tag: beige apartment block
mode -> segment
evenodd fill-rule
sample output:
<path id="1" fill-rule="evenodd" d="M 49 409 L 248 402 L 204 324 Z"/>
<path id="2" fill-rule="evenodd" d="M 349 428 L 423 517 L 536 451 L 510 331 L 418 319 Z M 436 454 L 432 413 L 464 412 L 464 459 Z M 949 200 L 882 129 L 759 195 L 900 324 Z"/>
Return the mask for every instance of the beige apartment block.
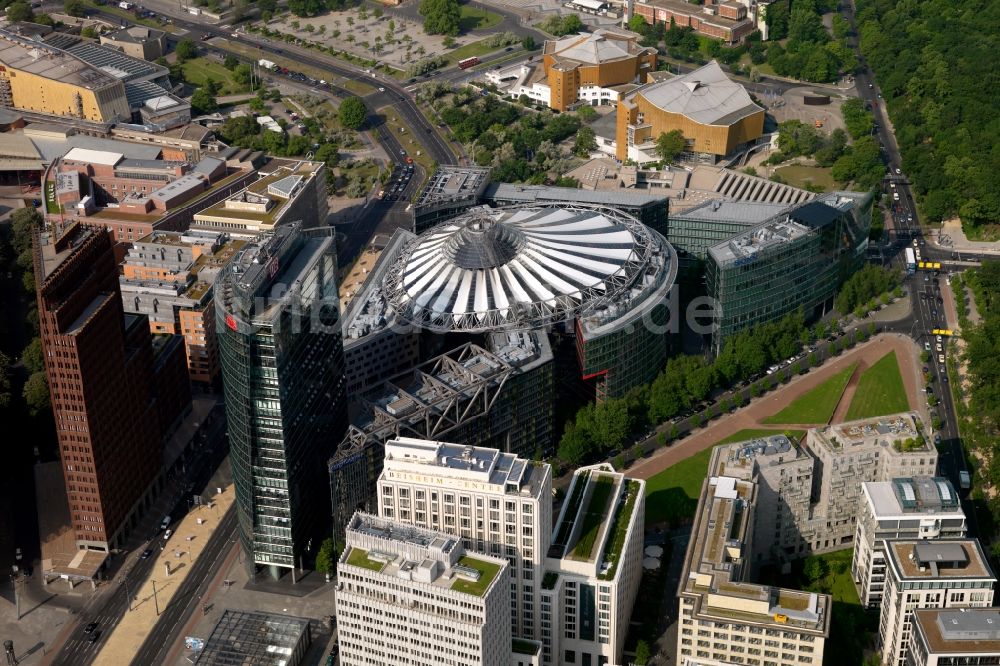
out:
<path id="1" fill-rule="evenodd" d="M 513 636 L 534 640 L 541 634 L 538 622 L 540 575 L 552 533 L 551 500 L 552 478 L 550 465 L 527 460 L 495 449 L 401 437 L 386 442 L 382 472 L 378 481 L 378 512 L 382 517 L 454 535 L 467 549 L 506 559 L 510 566 L 510 615 L 507 619 Z"/>
<path id="2" fill-rule="evenodd" d="M 828 595 L 775 587 L 752 582 L 751 575 L 754 548 L 755 522 L 763 512 L 760 502 L 760 484 L 750 479 L 715 474 L 725 469 L 732 447 L 722 446 L 714 449 L 709 467 L 710 475 L 704 483 L 681 575 L 677 662 L 683 666 L 719 666 L 733 664 L 795 666 L 822 665 L 825 643 L 830 631 L 831 599 Z"/>
<path id="3" fill-rule="evenodd" d="M 808 431 L 804 445 L 817 460 L 812 492 L 816 500 L 809 523 L 802 528 L 802 539 L 810 551 L 819 552 L 849 547 L 854 539 L 856 518 L 860 508 L 862 482 L 885 481 L 900 477 L 931 476 L 936 475 L 938 454 L 933 444 L 930 430 L 914 412 L 838 424 Z"/>
<path id="4" fill-rule="evenodd" d="M 342 666 L 382 666 L 393 664 L 468 666 L 509 666 L 513 658 L 508 612 L 509 567 L 505 560 L 467 552 L 456 537 L 365 514 L 356 513 L 346 531 L 346 546 L 339 560 L 336 594 L 336 615 Z"/>
<path id="5" fill-rule="evenodd" d="M 906 655 L 913 632 L 912 621 L 915 610 L 928 608 L 939 609 L 988 607 L 992 605 L 996 580 L 978 539 L 927 541 L 915 540 L 886 542 L 885 547 L 887 567 L 886 586 L 881 605 L 879 631 L 879 646 L 884 666 L 906 666 Z"/>

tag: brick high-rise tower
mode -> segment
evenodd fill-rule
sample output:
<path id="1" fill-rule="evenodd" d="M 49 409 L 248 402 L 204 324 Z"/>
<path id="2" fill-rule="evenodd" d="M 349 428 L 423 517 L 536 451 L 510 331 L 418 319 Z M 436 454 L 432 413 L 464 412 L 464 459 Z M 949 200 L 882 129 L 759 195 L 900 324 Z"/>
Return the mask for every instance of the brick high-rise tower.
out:
<path id="1" fill-rule="evenodd" d="M 146 317 L 123 313 L 112 235 L 107 229 L 73 223 L 60 234 L 48 230 L 36 235 L 35 268 L 41 336 L 70 513 L 77 547 L 106 551 L 118 547 L 152 498 L 162 464 L 164 433 L 191 402 L 187 381 L 176 381 L 186 373 L 181 339 L 165 337 L 153 344 Z"/>

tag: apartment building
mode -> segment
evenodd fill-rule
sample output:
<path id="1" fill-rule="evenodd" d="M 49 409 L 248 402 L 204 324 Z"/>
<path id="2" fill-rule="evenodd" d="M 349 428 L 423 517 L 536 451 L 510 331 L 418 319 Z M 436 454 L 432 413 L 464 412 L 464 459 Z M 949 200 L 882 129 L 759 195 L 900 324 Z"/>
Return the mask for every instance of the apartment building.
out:
<path id="1" fill-rule="evenodd" d="M 802 531 L 804 540 L 812 551 L 832 550 L 850 545 L 854 537 L 857 517 L 861 507 L 861 487 L 863 482 L 886 481 L 896 478 L 936 475 L 938 455 L 929 430 L 914 412 L 855 421 L 809 430 L 804 444 L 816 459 L 817 473 L 814 477 L 813 496 L 818 498 L 810 522 Z"/>
<path id="2" fill-rule="evenodd" d="M 886 571 L 885 553 L 888 542 L 896 540 L 960 539 L 966 536 L 967 524 L 957 493 L 949 480 L 942 477 L 917 476 L 862 484 L 862 497 L 854 542 L 852 574 L 862 604 L 869 608 L 879 606 L 884 591 Z"/>
<path id="3" fill-rule="evenodd" d="M 994 666 L 1000 663 L 1000 609 L 983 609 L 950 610 L 924 609 L 915 611 L 913 615 L 913 629 L 905 666 Z"/>
<path id="4" fill-rule="evenodd" d="M 451 534 L 459 538 L 467 549 L 506 559 L 509 564 L 510 625 L 512 636 L 533 639 L 540 635 L 538 625 L 540 574 L 552 533 L 551 500 L 552 482 L 550 466 L 494 449 L 401 437 L 386 442 L 383 466 L 378 483 L 378 510 L 381 517 Z"/>
<path id="5" fill-rule="evenodd" d="M 886 586 L 881 606 L 878 642 L 884 666 L 906 666 L 906 656 L 913 633 L 913 616 L 916 609 L 946 609 L 988 607 L 992 605 L 996 580 L 978 539 L 954 540 L 913 540 L 886 542 Z"/>
<path id="6" fill-rule="evenodd" d="M 354 515 L 346 531 L 346 546 L 338 562 L 338 580 L 335 596 L 340 662 L 343 666 L 406 664 L 425 666 L 509 666 L 513 656 L 508 610 L 509 565 L 505 559 L 479 554 L 470 554 L 454 536 L 360 513 Z"/>
<path id="7" fill-rule="evenodd" d="M 801 537 L 799 526 L 809 518 L 811 510 L 811 489 L 815 461 L 807 452 L 783 434 L 736 443 L 720 448 L 718 456 L 720 467 L 715 471 L 720 475 L 757 483 L 757 515 L 754 524 L 753 542 L 757 545 L 752 556 L 754 566 L 767 562 L 784 560 L 800 553 Z"/>
<path id="8" fill-rule="evenodd" d="M 136 241 L 130 248 L 121 267 L 119 281 L 125 312 L 146 315 L 153 334 L 178 334 L 184 337 L 190 381 L 203 385 L 213 385 L 220 373 L 217 342 L 213 286 L 218 276 L 248 241 L 216 232 L 184 232 L 155 232 Z"/>
<path id="9" fill-rule="evenodd" d="M 832 603 L 828 595 L 774 587 L 751 581 L 756 519 L 764 513 L 759 505 L 759 483 L 742 478 L 712 474 L 704 482 L 680 579 L 677 660 L 681 666 L 720 666 L 732 664 L 796 666 L 822 665 L 826 639 L 829 635 Z M 709 466 L 710 473 L 724 468 L 731 447 L 714 448 Z"/>
<path id="10" fill-rule="evenodd" d="M 620 664 L 631 613 L 642 575 L 644 507 L 644 481 L 627 478 L 605 463 L 579 469 L 575 472 L 557 522 L 548 552 L 542 582 L 540 613 L 542 653 L 542 664 L 575 665 Z"/>

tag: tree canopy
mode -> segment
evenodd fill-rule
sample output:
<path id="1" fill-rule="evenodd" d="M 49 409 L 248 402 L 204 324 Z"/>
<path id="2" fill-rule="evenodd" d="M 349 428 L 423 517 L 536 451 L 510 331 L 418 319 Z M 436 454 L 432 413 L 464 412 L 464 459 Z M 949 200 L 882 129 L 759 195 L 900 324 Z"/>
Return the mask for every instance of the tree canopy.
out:
<path id="1" fill-rule="evenodd" d="M 190 39 L 183 39 L 176 44 L 175 51 L 176 57 L 179 62 L 182 62 L 197 57 L 197 45 Z"/>
<path id="2" fill-rule="evenodd" d="M 367 116 L 367 110 L 363 100 L 358 97 L 350 97 L 341 102 L 338 112 L 338 117 L 342 126 L 349 129 L 358 130 L 364 123 Z"/>
<path id="3" fill-rule="evenodd" d="M 440 34 L 454 36 L 458 35 L 460 31 L 461 13 L 458 0 L 420 0 L 419 13 L 423 17 L 424 31 L 428 34 Z"/>
<path id="4" fill-rule="evenodd" d="M 656 141 L 656 154 L 665 162 L 673 162 L 686 148 L 686 141 L 682 131 L 678 129 L 667 132 L 661 132 Z"/>
<path id="5" fill-rule="evenodd" d="M 996 111 L 1000 106 L 1000 87 L 994 84 L 1000 50 L 1000 3 L 983 0 L 925 0 L 918 3 L 883 0 L 858 0 L 856 17 L 861 49 L 877 76 L 902 154 L 905 170 L 925 216 L 932 222 L 958 214 L 966 226 L 1000 222 L 1000 194 L 996 174 L 1000 172 L 1000 126 Z"/>

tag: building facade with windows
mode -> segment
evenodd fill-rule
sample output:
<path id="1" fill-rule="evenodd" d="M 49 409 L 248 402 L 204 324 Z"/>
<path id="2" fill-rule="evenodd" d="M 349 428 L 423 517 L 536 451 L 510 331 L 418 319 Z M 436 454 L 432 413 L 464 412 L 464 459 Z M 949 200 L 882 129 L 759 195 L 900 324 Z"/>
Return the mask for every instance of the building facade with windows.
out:
<path id="1" fill-rule="evenodd" d="M 395 664 L 447 664 L 453 666 L 510 666 L 513 655 L 508 608 L 509 565 L 506 560 L 467 551 L 455 536 L 358 512 L 346 529 L 346 545 L 337 565 L 336 614 L 340 664 L 344 666 L 369 666 Z"/>
<path id="2" fill-rule="evenodd" d="M 807 316 L 830 305 L 838 289 L 865 261 L 871 224 L 873 197 L 870 193 L 833 192 L 781 213 L 759 225 L 709 248 L 707 252 L 706 278 L 708 295 L 713 299 L 714 330 L 712 336 L 712 350 L 718 354 L 727 337 L 741 330 L 774 320 L 802 308 Z"/>
<path id="3" fill-rule="evenodd" d="M 763 135 L 764 109 L 754 102 L 742 85 L 729 79 L 715 60 L 689 73 L 646 84 L 624 95 L 618 104 L 616 126 L 616 158 L 621 161 L 632 160 L 641 164 L 661 160 L 656 153 L 656 141 L 661 134 L 680 130 L 686 142 L 685 153 L 694 160 L 715 163 L 719 158 L 735 154 L 738 150 L 754 143 Z"/>
<path id="4" fill-rule="evenodd" d="M 713 449 L 709 465 L 711 471 L 721 470 L 723 474 L 710 476 L 704 481 L 680 579 L 677 660 L 681 666 L 728 666 L 732 664 L 798 666 L 802 664 L 818 666 L 822 664 L 831 625 L 832 602 L 829 595 L 776 587 L 753 582 L 753 552 L 758 548 L 770 548 L 769 544 L 754 543 L 755 522 L 764 511 L 759 502 L 759 485 L 753 480 L 725 475 L 732 451 L 728 445 Z"/>
<path id="5" fill-rule="evenodd" d="M 143 512 L 150 507 L 163 479 L 160 474 L 164 461 L 164 441 L 190 404 L 190 391 L 184 367 L 183 343 L 175 336 L 152 339 L 147 318 L 123 312 L 112 238 L 107 229 L 74 223 L 63 229 L 52 227 L 37 232 L 33 249 L 40 333 L 74 539 L 76 548 L 108 552 L 121 546 Z"/>
<path id="6" fill-rule="evenodd" d="M 915 477 L 894 478 L 890 481 L 862 483 L 860 513 L 857 521 L 852 564 L 852 574 L 862 605 L 872 609 L 880 604 L 885 586 L 887 543 L 897 540 L 910 540 L 959 539 L 966 536 L 967 522 L 957 493 L 949 480 L 943 477 Z"/>
<path id="7" fill-rule="evenodd" d="M 914 634 L 913 619 L 916 609 L 929 609 L 988 608 L 992 605 L 996 578 L 979 541 L 974 539 L 942 540 L 931 541 L 921 540 L 894 541 L 886 542 L 886 586 L 881 605 L 879 624 L 878 645 L 884 666 L 905 666 L 907 653 Z"/>
<path id="8" fill-rule="evenodd" d="M 510 576 L 510 623 L 512 636 L 535 640 L 540 636 L 539 607 L 540 574 L 552 533 L 551 502 L 552 480 L 550 466 L 494 449 L 399 437 L 386 443 L 384 463 L 378 483 L 378 512 L 381 517 L 451 534 L 460 539 L 466 549 L 508 560 Z"/>
<path id="9" fill-rule="evenodd" d="M 238 254 L 216 281 L 216 315 L 240 539 L 251 575 L 264 566 L 275 579 L 286 569 L 294 576 L 311 543 L 317 548 L 328 527 L 328 488 L 324 465 L 346 428 L 346 404 L 334 241 L 327 229 L 303 231 L 298 223 L 289 223 L 257 238 Z"/>
<path id="10" fill-rule="evenodd" d="M 155 334 L 178 334 L 184 338 L 188 370 L 191 381 L 204 386 L 212 386 L 219 377 L 220 368 L 218 356 L 213 286 L 217 277 L 246 244 L 245 240 L 232 238 L 220 233 L 191 231 L 187 232 L 156 232 L 140 239 L 130 247 L 121 268 L 119 280 L 124 308 L 128 312 L 145 315 L 149 320 L 151 332 Z"/>
<path id="11" fill-rule="evenodd" d="M 541 626 L 542 664 L 606 666 L 622 663 L 624 644 L 642 573 L 645 481 L 625 477 L 606 463 L 576 470 L 554 530 L 541 582 L 540 622 Z"/>
<path id="12" fill-rule="evenodd" d="M 963 609 L 956 610 L 923 609 L 914 611 L 912 623 L 913 630 L 906 658 L 906 666 L 995 666 L 1000 663 L 1000 609 Z"/>

